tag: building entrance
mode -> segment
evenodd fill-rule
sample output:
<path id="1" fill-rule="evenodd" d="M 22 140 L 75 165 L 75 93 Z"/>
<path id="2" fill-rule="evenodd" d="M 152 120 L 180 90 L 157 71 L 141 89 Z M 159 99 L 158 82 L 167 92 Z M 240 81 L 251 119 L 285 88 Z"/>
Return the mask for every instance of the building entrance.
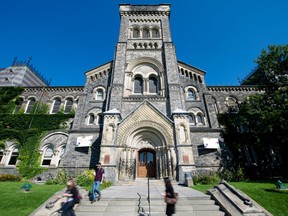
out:
<path id="1" fill-rule="evenodd" d="M 138 153 L 138 161 L 137 165 L 138 171 L 138 177 L 156 177 L 156 158 L 155 151 L 151 149 L 140 149 Z"/>

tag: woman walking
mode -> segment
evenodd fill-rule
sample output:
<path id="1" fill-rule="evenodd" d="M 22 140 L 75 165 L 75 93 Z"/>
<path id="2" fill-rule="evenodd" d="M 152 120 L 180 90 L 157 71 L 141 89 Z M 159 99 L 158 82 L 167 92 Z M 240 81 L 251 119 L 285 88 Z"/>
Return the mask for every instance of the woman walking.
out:
<path id="1" fill-rule="evenodd" d="M 165 188 L 165 202 L 167 203 L 166 210 L 166 215 L 169 216 L 173 216 L 171 215 L 175 214 L 176 195 L 175 195 L 173 187 L 169 178 L 170 177 L 166 177 L 164 178 Z"/>

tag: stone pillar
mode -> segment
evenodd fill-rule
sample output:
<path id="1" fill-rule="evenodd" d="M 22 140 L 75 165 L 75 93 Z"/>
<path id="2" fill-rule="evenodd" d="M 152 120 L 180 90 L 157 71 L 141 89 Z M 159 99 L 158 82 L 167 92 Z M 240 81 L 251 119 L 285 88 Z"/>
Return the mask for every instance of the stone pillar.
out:
<path id="1" fill-rule="evenodd" d="M 195 171 L 196 167 L 195 167 L 193 151 L 190 133 L 188 133 L 190 127 L 189 126 L 188 112 L 179 109 L 175 111 L 174 111 L 172 116 L 174 121 L 175 141 L 177 150 L 178 158 L 178 177 L 179 182 L 184 184 L 185 182 L 185 176 L 191 176 L 192 171 Z M 180 137 L 182 137 L 185 136 L 185 139 L 180 139 Z"/>

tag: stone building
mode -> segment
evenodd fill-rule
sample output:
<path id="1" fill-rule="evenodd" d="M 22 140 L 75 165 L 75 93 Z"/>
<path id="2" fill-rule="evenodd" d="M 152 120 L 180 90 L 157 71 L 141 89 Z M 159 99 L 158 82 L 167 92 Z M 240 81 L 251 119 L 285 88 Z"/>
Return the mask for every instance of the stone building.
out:
<path id="1" fill-rule="evenodd" d="M 39 150 L 42 154 L 42 165 L 49 168 L 50 173 L 61 167 L 69 170 L 93 168 L 99 160 L 105 169 L 107 178 L 113 181 L 146 177 L 160 178 L 164 176 L 170 176 L 182 182 L 187 175 L 220 170 L 231 162 L 231 156 L 220 136 L 221 129 L 217 121 L 217 113 L 226 112 L 229 107 L 235 108 L 250 94 L 255 93 L 256 89 L 250 86 L 206 86 L 205 81 L 206 72 L 181 61 L 177 59 L 175 48 L 171 37 L 169 20 L 170 16 L 170 5 L 166 4 L 156 5 L 130 5 L 122 4 L 120 8 L 120 33 L 115 52 L 115 58 L 111 61 L 85 72 L 86 82 L 84 87 L 27 87 L 22 95 L 23 101 L 22 108 L 29 113 L 29 104 L 39 101 L 49 104 L 49 114 L 55 113 L 61 108 L 68 113 L 72 108 L 76 111 L 74 119 L 70 121 L 71 125 L 65 132 L 54 132 L 44 137 Z M 17 152 L 17 147 L 10 143 L 2 153 L 2 171 L 16 164 L 16 159 L 13 165 L 9 164 L 13 153 Z"/>

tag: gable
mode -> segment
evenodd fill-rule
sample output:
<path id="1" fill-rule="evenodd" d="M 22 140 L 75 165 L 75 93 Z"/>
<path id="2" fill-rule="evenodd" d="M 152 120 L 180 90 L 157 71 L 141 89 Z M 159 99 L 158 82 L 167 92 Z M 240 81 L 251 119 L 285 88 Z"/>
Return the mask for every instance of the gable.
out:
<path id="1" fill-rule="evenodd" d="M 173 122 L 170 120 L 157 109 L 150 103 L 146 100 L 137 108 L 133 112 L 120 122 L 118 129 L 118 140 L 120 145 L 125 145 L 126 142 L 131 134 L 138 130 L 146 128 L 150 131 L 154 131 L 158 133 L 162 134 L 167 144 L 173 143 Z"/>

